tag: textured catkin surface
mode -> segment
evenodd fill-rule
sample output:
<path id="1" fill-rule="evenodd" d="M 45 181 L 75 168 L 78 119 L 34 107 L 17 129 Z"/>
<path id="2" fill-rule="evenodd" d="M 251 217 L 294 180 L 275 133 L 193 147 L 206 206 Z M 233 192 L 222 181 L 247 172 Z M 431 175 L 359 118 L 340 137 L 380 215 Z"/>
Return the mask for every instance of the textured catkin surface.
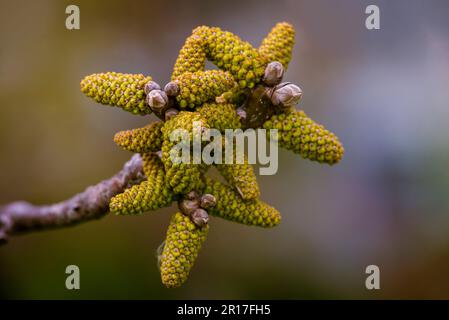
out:
<path id="1" fill-rule="evenodd" d="M 184 44 L 179 53 L 173 69 L 172 78 L 173 81 L 181 75 L 187 72 L 191 72 L 191 73 L 204 70 L 206 61 L 206 55 L 204 41 L 197 35 L 193 34 L 187 38 Z"/>
<path id="2" fill-rule="evenodd" d="M 206 70 L 208 71 L 186 72 L 176 78 L 175 82 L 179 85 L 180 93 L 176 98 L 180 108 L 183 109 L 188 108 L 192 109 L 206 102 L 214 101 L 216 97 L 232 89 L 235 85 L 233 77 L 229 72 L 218 70 Z"/>
<path id="3" fill-rule="evenodd" d="M 321 125 L 315 122 L 302 111 L 292 109 L 287 113 L 272 116 L 270 120 L 266 121 L 263 126 L 266 129 L 278 129 L 278 139 L 280 146 L 299 154 L 305 158 L 323 163 L 334 164 L 338 162 L 342 159 L 344 153 L 344 149 L 338 138 L 332 133 L 327 130 Z"/>
<path id="4" fill-rule="evenodd" d="M 208 225 L 201 228 L 196 226 L 190 219 L 178 211 L 172 217 L 168 228 L 164 247 L 160 259 L 160 271 L 163 284 L 168 287 L 177 287 L 185 282 L 201 247 L 205 240 L 209 229 Z"/>
<path id="5" fill-rule="evenodd" d="M 118 145 L 124 149 L 132 152 L 139 153 L 155 152 L 161 149 L 163 140 L 161 130 L 164 124 L 163 122 L 158 121 L 150 124 L 144 127 L 130 130 L 121 131 L 115 134 L 114 138 L 114 142 Z"/>
<path id="6" fill-rule="evenodd" d="M 124 110 L 135 114 L 139 114 L 143 115 L 152 113 L 152 111 L 145 101 L 146 96 L 144 90 L 144 85 L 153 79 L 151 77 L 140 74 L 127 74 L 112 72 L 108 72 L 106 73 L 98 73 L 87 76 L 80 82 L 81 91 L 89 97 L 93 98 L 97 102 L 102 104 L 120 107 Z"/>
<path id="7" fill-rule="evenodd" d="M 207 128 L 207 123 L 198 112 L 194 112 L 182 111 L 175 117 L 167 121 L 162 129 L 164 139 L 162 147 L 162 162 L 163 160 L 167 181 L 175 193 L 183 193 L 199 189 L 202 184 L 201 178 L 204 168 L 204 164 L 193 164 L 193 157 L 190 158 L 189 163 L 180 162 L 179 164 L 172 161 L 175 158 L 181 156 L 179 152 L 175 147 L 182 137 L 178 136 L 179 140 L 171 141 L 170 135 L 178 129 L 182 129 L 189 137 L 189 151 L 193 140 L 194 131 L 194 123 L 199 124 L 200 128 Z"/>
<path id="8" fill-rule="evenodd" d="M 255 173 L 252 166 L 248 162 L 245 157 L 245 162 L 241 164 L 236 163 L 232 164 L 217 164 L 216 166 L 221 175 L 224 177 L 228 184 L 235 188 L 243 199 L 245 200 L 258 198 L 260 196 L 260 192 Z"/>
<path id="9" fill-rule="evenodd" d="M 236 106 L 232 104 L 225 103 L 221 104 L 217 103 L 207 103 L 198 108 L 197 110 L 204 119 L 206 119 L 207 123 L 210 128 L 214 128 L 218 130 L 223 133 L 227 129 L 237 129 L 241 128 L 241 124 L 240 119 L 236 112 Z"/>
<path id="10" fill-rule="evenodd" d="M 111 199 L 109 206 L 111 212 L 115 214 L 125 215 L 140 214 L 150 210 L 153 210 L 168 206 L 173 202 L 173 194 L 166 181 L 162 163 L 156 154 L 147 154 L 143 156 L 144 164 L 144 172 L 147 177 L 147 181 L 144 181 L 127 189 L 122 193 L 117 195 Z"/>
<path id="11" fill-rule="evenodd" d="M 216 197 L 217 203 L 215 207 L 209 209 L 209 214 L 223 218 L 232 221 L 244 224 L 265 227 L 273 227 L 279 224 L 281 220 L 281 215 L 275 208 L 259 200 L 243 200 L 239 194 L 232 187 L 206 177 L 204 193 L 208 193 L 212 194 Z"/>
<path id="12" fill-rule="evenodd" d="M 294 45 L 295 30 L 291 24 L 284 22 L 282 22 L 275 25 L 267 36 L 262 42 L 259 48 L 259 53 L 265 57 L 269 61 L 278 61 L 287 69 L 292 56 L 292 53 Z"/>
<path id="13" fill-rule="evenodd" d="M 193 30 L 193 35 L 197 35 L 202 39 L 206 54 L 206 57 L 218 67 L 223 70 L 229 71 L 241 88 L 251 88 L 255 85 L 260 82 L 262 76 L 263 76 L 267 61 L 252 45 L 244 41 L 230 32 L 224 31 L 216 27 L 201 26 Z"/>

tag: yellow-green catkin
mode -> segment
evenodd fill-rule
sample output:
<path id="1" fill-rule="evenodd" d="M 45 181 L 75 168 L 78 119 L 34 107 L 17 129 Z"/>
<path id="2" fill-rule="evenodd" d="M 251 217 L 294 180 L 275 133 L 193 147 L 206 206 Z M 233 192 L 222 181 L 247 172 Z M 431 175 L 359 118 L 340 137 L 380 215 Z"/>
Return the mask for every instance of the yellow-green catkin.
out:
<path id="1" fill-rule="evenodd" d="M 162 162 L 158 155 L 154 153 L 145 153 L 141 155 L 143 163 L 143 171 L 146 177 L 149 178 L 157 177 L 159 175 L 160 171 L 164 173 L 164 167 Z"/>
<path id="2" fill-rule="evenodd" d="M 193 30 L 193 34 L 199 36 L 203 39 L 206 50 L 206 57 L 222 70 L 229 71 L 241 88 L 251 88 L 261 81 L 267 62 L 265 58 L 251 45 L 230 32 L 224 31 L 216 27 L 201 26 Z"/>
<path id="3" fill-rule="evenodd" d="M 201 227 L 196 226 L 188 217 L 179 212 L 172 216 L 168 229 L 165 242 L 160 259 L 160 269 L 162 281 L 167 288 L 178 287 L 184 283 L 187 279 L 190 271 L 193 266 L 200 249 L 206 238 L 209 229 L 208 225 Z"/>
<path id="4" fill-rule="evenodd" d="M 325 129 L 322 125 L 318 124 L 311 119 L 302 111 L 291 109 L 288 113 L 271 116 L 273 117 L 264 123 L 263 127 L 266 129 L 278 129 L 278 140 L 280 146 L 299 154 L 305 158 L 323 163 L 334 164 L 338 162 L 342 159 L 344 153 L 344 149 L 338 138 L 332 133 Z"/>
<path id="5" fill-rule="evenodd" d="M 124 149 L 132 152 L 139 153 L 155 152 L 161 149 L 163 140 L 162 135 L 161 129 L 164 124 L 163 122 L 158 121 L 150 124 L 144 127 L 130 130 L 121 131 L 115 134 L 114 139 L 115 143 Z"/>
<path id="6" fill-rule="evenodd" d="M 96 102 L 103 104 L 119 107 L 126 111 L 136 114 L 146 115 L 152 112 L 151 108 L 145 102 L 146 96 L 144 90 L 144 85 L 153 79 L 151 77 L 140 74 L 127 74 L 112 72 L 108 72 L 106 73 L 98 73 L 87 76 L 80 82 L 81 91 L 89 97 L 94 98 Z"/>
<path id="7" fill-rule="evenodd" d="M 204 41 L 197 35 L 193 34 L 187 38 L 185 43 L 178 55 L 178 57 L 175 63 L 172 75 L 172 81 L 176 80 L 179 76 L 187 72 L 191 72 L 191 73 L 204 70 L 205 68 L 206 57 Z"/>
<path id="8" fill-rule="evenodd" d="M 281 62 L 283 66 L 286 70 L 291 59 L 294 43 L 295 32 L 294 28 L 290 23 L 282 22 L 275 25 L 267 36 L 262 42 L 259 48 L 260 54 L 267 58 L 269 62 L 276 61 Z"/>
<path id="9" fill-rule="evenodd" d="M 176 78 L 175 82 L 179 85 L 180 91 L 179 95 L 176 96 L 177 103 L 181 109 L 189 108 L 192 109 L 206 102 L 214 101 L 216 97 L 231 90 L 236 84 L 232 76 L 229 72 L 218 70 L 206 70 L 208 71 L 186 72 Z"/>
<path id="10" fill-rule="evenodd" d="M 240 195 L 244 200 L 255 199 L 260 196 L 260 190 L 258 185 L 256 176 L 254 171 L 252 165 L 249 164 L 245 156 L 245 162 L 241 164 L 236 163 L 230 164 L 217 164 L 216 166 L 218 170 L 228 183 L 236 189 Z"/>
<path id="11" fill-rule="evenodd" d="M 168 206 L 172 203 L 174 196 L 165 179 L 165 174 L 162 163 L 155 154 L 148 154 L 144 160 L 144 170 L 147 180 L 142 182 L 127 189 L 122 193 L 117 195 L 111 199 L 109 206 L 111 212 L 115 214 L 126 215 L 130 215 L 141 214 L 147 211 L 153 210 Z"/>
<path id="12" fill-rule="evenodd" d="M 175 193 L 185 193 L 192 190 L 196 190 L 202 185 L 201 177 L 203 172 L 204 166 L 203 164 L 197 164 L 193 163 L 192 149 L 194 122 L 197 122 L 199 125 L 198 129 L 207 128 L 207 124 L 203 117 L 197 112 L 181 111 L 179 114 L 167 121 L 162 129 L 164 139 L 162 147 L 162 160 L 164 164 L 167 180 L 167 181 Z M 177 163 L 172 163 L 172 157 L 181 157 L 180 150 L 174 148 L 182 137 L 181 135 L 178 136 L 179 140 L 171 141 L 170 134 L 178 129 L 182 129 L 188 136 L 189 140 L 189 144 L 186 149 L 189 153 L 190 158 L 188 163 L 181 162 Z M 201 132 L 196 133 L 201 135 Z"/>
<path id="13" fill-rule="evenodd" d="M 214 128 L 224 133 L 225 129 L 237 129 L 241 128 L 241 124 L 240 119 L 236 112 L 236 106 L 232 104 L 226 103 L 221 104 L 219 103 L 206 103 L 196 110 L 206 120 L 209 127 Z"/>
<path id="14" fill-rule="evenodd" d="M 208 209 L 208 213 L 228 220 L 244 224 L 265 227 L 273 227 L 279 224 L 281 220 L 281 215 L 275 208 L 257 199 L 251 200 L 243 200 L 239 194 L 232 187 L 206 177 L 205 182 L 205 187 L 203 192 L 211 194 L 215 196 L 217 203 L 215 207 Z"/>

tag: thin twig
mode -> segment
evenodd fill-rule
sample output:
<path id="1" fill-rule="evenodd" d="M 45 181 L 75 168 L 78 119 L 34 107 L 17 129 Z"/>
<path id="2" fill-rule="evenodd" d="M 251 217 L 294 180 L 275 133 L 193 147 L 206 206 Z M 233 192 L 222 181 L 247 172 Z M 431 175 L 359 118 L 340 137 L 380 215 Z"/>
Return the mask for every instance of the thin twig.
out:
<path id="1" fill-rule="evenodd" d="M 109 212 L 109 202 L 112 197 L 122 192 L 131 185 L 141 182 L 146 178 L 143 173 L 142 160 L 140 155 L 136 154 L 129 160 L 119 172 L 112 177 L 93 186 L 89 186 L 86 190 L 64 201 L 54 204 L 37 206 L 24 201 L 14 202 L 0 207 L 0 243 L 6 243 L 9 237 L 16 234 L 52 228 L 59 228 L 74 225 L 82 222 L 100 218 Z"/>

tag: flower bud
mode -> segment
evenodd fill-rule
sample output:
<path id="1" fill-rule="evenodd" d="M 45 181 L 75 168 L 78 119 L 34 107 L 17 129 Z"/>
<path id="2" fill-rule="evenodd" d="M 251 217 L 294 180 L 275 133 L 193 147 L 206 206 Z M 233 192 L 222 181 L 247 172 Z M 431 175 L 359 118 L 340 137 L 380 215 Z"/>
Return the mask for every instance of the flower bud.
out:
<path id="1" fill-rule="evenodd" d="M 204 209 L 208 209 L 215 206 L 216 204 L 216 197 L 211 194 L 205 194 L 201 196 L 200 201 L 200 207 Z"/>
<path id="2" fill-rule="evenodd" d="M 160 85 L 153 81 L 149 81 L 149 82 L 145 84 L 144 89 L 145 94 L 147 94 L 153 90 L 159 90 L 161 89 L 160 86 L 158 86 Z"/>
<path id="3" fill-rule="evenodd" d="M 197 199 L 199 197 L 197 192 L 195 191 L 191 191 L 189 192 L 185 195 L 185 197 L 186 199 L 193 200 Z"/>
<path id="4" fill-rule="evenodd" d="M 294 105 L 298 103 L 302 95 L 302 90 L 297 86 L 291 83 L 285 82 L 287 83 L 282 83 L 274 87 L 270 97 L 273 104 L 280 107 L 289 107 Z"/>
<path id="5" fill-rule="evenodd" d="M 203 209 L 199 208 L 194 211 L 191 217 L 192 222 L 198 226 L 201 227 L 207 225 L 209 218 L 207 211 Z"/>
<path id="6" fill-rule="evenodd" d="M 154 110 L 152 111 L 159 111 L 166 107 L 168 103 L 168 98 L 165 92 L 161 90 L 157 89 L 150 91 L 147 96 L 147 102 L 149 106 Z"/>
<path id="7" fill-rule="evenodd" d="M 266 85 L 270 86 L 274 86 L 280 83 L 282 80 L 284 73 L 284 69 L 283 65 L 279 62 L 277 61 L 273 61 L 275 62 L 270 62 L 267 66 L 263 77 L 263 81 Z"/>
<path id="8" fill-rule="evenodd" d="M 185 200 L 180 200 L 178 203 L 179 208 L 183 214 L 184 214 L 187 216 L 191 216 L 195 210 L 199 208 L 199 202 L 198 200 L 194 200 L 184 199 Z"/>
<path id="9" fill-rule="evenodd" d="M 169 96 L 176 96 L 180 93 L 180 89 L 177 83 L 173 81 L 172 81 L 170 82 L 169 82 L 165 85 L 164 90 L 168 97 Z"/>

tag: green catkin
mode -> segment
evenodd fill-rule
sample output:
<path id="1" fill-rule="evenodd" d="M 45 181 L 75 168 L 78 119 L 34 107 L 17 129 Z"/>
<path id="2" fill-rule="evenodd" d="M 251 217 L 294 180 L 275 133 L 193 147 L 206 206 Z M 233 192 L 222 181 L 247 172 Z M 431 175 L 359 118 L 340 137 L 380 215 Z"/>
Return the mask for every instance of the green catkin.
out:
<path id="1" fill-rule="evenodd" d="M 192 109 L 206 102 L 213 101 L 218 96 L 233 89 L 236 85 L 232 76 L 229 72 L 218 70 L 206 70 L 208 71 L 186 72 L 176 78 L 175 82 L 179 85 L 180 93 L 176 97 L 178 104 L 181 109 L 189 108 Z"/>
<path id="2" fill-rule="evenodd" d="M 344 153 L 344 149 L 338 138 L 332 133 L 325 129 L 322 125 L 318 124 L 311 119 L 302 111 L 292 109 L 287 113 L 272 116 L 269 120 L 264 123 L 263 127 L 266 129 L 278 129 L 278 140 L 280 146 L 299 154 L 305 158 L 323 163 L 334 164 L 338 162 L 342 159 Z"/>
<path id="3" fill-rule="evenodd" d="M 157 177 L 160 171 L 164 172 L 164 167 L 162 162 L 158 155 L 154 153 L 145 153 L 141 155 L 143 163 L 143 171 L 146 177 L 148 178 Z"/>
<path id="4" fill-rule="evenodd" d="M 251 200 L 243 200 L 239 194 L 231 187 L 219 182 L 206 177 L 205 180 L 205 187 L 203 192 L 211 194 L 215 196 L 217 203 L 215 207 L 208 209 L 208 213 L 228 220 L 244 224 L 265 227 L 273 227 L 279 224 L 281 220 L 280 213 L 273 207 L 257 199 Z"/>
<path id="5" fill-rule="evenodd" d="M 207 225 L 201 228 L 197 226 L 186 216 L 177 211 L 172 217 L 168 228 L 165 242 L 160 259 L 160 269 L 162 281 L 167 288 L 178 287 L 185 282 L 200 250 L 209 230 L 209 226 Z"/>
<path id="6" fill-rule="evenodd" d="M 183 74 L 187 72 L 191 72 L 191 73 L 204 70 L 205 69 L 206 57 L 204 42 L 198 35 L 194 35 L 189 36 L 186 41 L 179 53 L 173 69 L 172 77 L 171 77 L 173 81 Z"/>
<path id="7" fill-rule="evenodd" d="M 241 164 L 234 163 L 232 164 L 217 164 L 216 166 L 218 170 L 228 183 L 236 189 L 240 195 L 244 200 L 255 199 L 260 196 L 260 190 L 257 181 L 257 179 L 252 166 L 250 165 L 245 156 L 245 162 Z"/>
<path id="8" fill-rule="evenodd" d="M 99 73 L 87 76 L 80 82 L 81 91 L 89 97 L 94 98 L 96 102 L 107 105 L 116 106 L 121 108 L 126 111 L 136 114 L 144 115 L 152 113 L 151 109 L 145 102 L 146 96 L 144 90 L 144 85 L 153 79 L 151 77 L 140 74 L 126 74 L 111 72 Z"/>
<path id="9" fill-rule="evenodd" d="M 111 199 L 109 206 L 111 212 L 118 215 L 132 215 L 141 214 L 147 211 L 158 209 L 170 205 L 173 200 L 173 194 L 166 182 L 162 163 L 155 154 L 147 154 L 144 158 L 144 170 L 147 180 L 142 182 L 127 189 L 122 193 L 117 195 Z"/>
<path id="10" fill-rule="evenodd" d="M 144 127 L 130 130 L 121 131 L 115 134 L 114 138 L 114 142 L 118 145 L 124 149 L 132 152 L 139 153 L 155 152 L 161 149 L 163 139 L 162 136 L 161 129 L 165 123 L 158 121 L 150 124 Z"/>
<path id="11" fill-rule="evenodd" d="M 275 25 L 267 36 L 262 42 L 259 48 L 259 53 L 265 57 L 266 57 L 269 62 L 276 61 L 281 63 L 286 70 L 291 59 L 294 45 L 295 30 L 291 24 L 284 22 L 282 22 Z"/>
<path id="12" fill-rule="evenodd" d="M 221 104 L 217 103 L 206 103 L 196 110 L 206 120 L 209 127 L 214 128 L 224 133 L 225 129 L 240 129 L 241 127 L 240 117 L 236 114 L 236 106 L 232 104 L 226 103 Z"/>
<path id="13" fill-rule="evenodd" d="M 242 40 L 231 32 L 223 31 L 220 28 L 214 27 L 201 26 L 193 30 L 193 34 L 199 36 L 203 41 L 206 53 L 206 57 L 220 69 L 230 72 L 241 88 L 251 88 L 261 81 L 266 65 L 268 61 L 250 44 Z"/>
<path id="14" fill-rule="evenodd" d="M 200 125 L 203 129 L 207 127 L 206 121 L 202 118 L 200 114 L 196 112 L 181 111 L 180 113 L 166 122 L 162 130 L 164 140 L 162 146 L 162 161 L 163 161 L 166 173 L 167 181 L 175 193 L 184 193 L 198 189 L 201 184 L 201 178 L 204 168 L 204 164 L 194 164 L 191 156 L 190 163 L 173 163 L 171 159 L 171 153 L 176 151 L 172 148 L 178 144 L 179 140 L 174 141 L 170 141 L 170 134 L 177 129 L 183 129 L 189 134 L 191 147 L 193 139 L 193 126 L 194 122 L 200 122 Z M 180 156 L 180 154 L 176 154 L 176 156 Z"/>

